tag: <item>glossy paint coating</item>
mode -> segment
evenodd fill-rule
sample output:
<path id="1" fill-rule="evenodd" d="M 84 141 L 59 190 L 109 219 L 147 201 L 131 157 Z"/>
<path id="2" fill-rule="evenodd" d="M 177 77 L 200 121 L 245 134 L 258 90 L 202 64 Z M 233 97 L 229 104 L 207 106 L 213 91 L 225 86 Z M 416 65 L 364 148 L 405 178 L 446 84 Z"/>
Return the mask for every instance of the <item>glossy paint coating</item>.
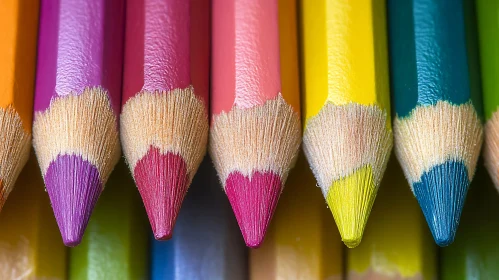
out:
<path id="1" fill-rule="evenodd" d="M 208 23 L 210 0 L 195 1 L 191 0 L 182 1 L 172 0 L 127 0 L 127 18 L 125 58 L 124 87 L 122 103 L 124 104 L 132 97 L 142 91 L 152 92 L 157 91 L 169 91 L 175 89 L 183 89 L 193 85 L 196 94 L 208 105 L 209 59 L 209 38 L 210 32 Z"/>
<path id="2" fill-rule="evenodd" d="M 499 1 L 477 0 L 476 5 L 480 52 L 481 72 L 483 92 L 483 99 L 485 119 L 489 120 L 493 113 L 497 111 L 499 104 L 499 84 L 497 81 L 497 77 L 499 77 Z"/>
<path id="3" fill-rule="evenodd" d="M 471 1 L 435 0 L 388 0 L 390 41 L 391 83 L 393 103 L 397 117 L 401 118 L 410 117 L 411 111 L 417 106 L 429 106 L 434 105 L 439 101 L 446 101 L 454 105 L 459 105 L 471 102 L 481 117 L 482 103 L 478 82 L 476 56 L 472 40 L 473 34 L 469 27 L 472 17 L 469 13 L 469 6 Z"/>
<path id="4" fill-rule="evenodd" d="M 215 171 L 209 158 L 205 158 L 185 199 L 176 224 L 173 238 L 168 241 L 159 241 L 153 240 L 151 251 L 151 280 L 176 279 L 218 279 L 222 280 L 237 279 L 244 279 L 248 275 L 247 266 L 247 252 L 229 204 L 218 181 Z"/>
<path id="5" fill-rule="evenodd" d="M 12 105 L 20 117 L 25 131 L 31 132 L 33 105 L 34 80 L 36 65 L 36 46 L 38 26 L 39 1 L 27 0 L 5 0 L 0 3 L 0 26 L 2 26 L 2 39 L 0 43 L 0 108 L 6 108 Z"/>
<path id="6" fill-rule="evenodd" d="M 140 198 L 128 170 L 123 161 L 118 164 L 110 178 L 92 216 L 81 244 L 77 247 L 71 249 L 70 254 L 69 278 L 77 280 L 94 280 L 121 279 L 125 280 L 148 279 L 148 237 L 149 229 L 144 211 L 141 205 Z"/>
<path id="7" fill-rule="evenodd" d="M 295 111 L 299 113 L 299 100 L 292 94 L 282 92 L 281 85 L 279 41 L 278 0 L 243 0 L 239 1 L 225 0 L 213 0 L 213 54 L 211 111 L 214 116 L 224 112 L 229 112 L 234 106 L 245 109 L 264 104 L 268 100 L 273 100 L 281 93 L 285 100 L 292 106 Z"/>
<path id="8" fill-rule="evenodd" d="M 359 0 L 321 0 L 319 1 L 302 1 L 301 10 L 303 21 L 302 27 L 303 43 L 303 58 L 305 93 L 303 101 L 304 115 L 306 120 L 317 115 L 325 104 L 344 105 L 350 103 L 357 103 L 363 105 L 376 105 L 390 114 L 390 107 L 389 92 L 385 1 Z M 386 123 L 390 127 L 390 120 Z"/>
<path id="9" fill-rule="evenodd" d="M 463 212 L 460 229 L 453 244 L 443 249 L 441 253 L 440 269 L 441 273 L 441 279 L 446 280 L 496 279 L 499 279 L 499 268 L 497 264 L 499 260 L 499 249 L 497 235 L 499 231 L 499 221 L 495 215 L 499 210 L 499 198 L 492 182 L 484 167 L 479 167 L 469 192 Z"/>
<path id="10" fill-rule="evenodd" d="M 35 112 L 44 111 L 49 107 L 52 99 L 61 96 L 81 94 L 86 87 L 102 86 L 107 91 L 114 112 L 117 116 L 120 112 L 121 94 L 121 85 L 123 50 L 123 40 L 124 0 L 91 0 L 87 1 L 71 0 L 58 0 L 56 1 L 42 1 L 41 5 L 36 88 L 34 107 Z"/>

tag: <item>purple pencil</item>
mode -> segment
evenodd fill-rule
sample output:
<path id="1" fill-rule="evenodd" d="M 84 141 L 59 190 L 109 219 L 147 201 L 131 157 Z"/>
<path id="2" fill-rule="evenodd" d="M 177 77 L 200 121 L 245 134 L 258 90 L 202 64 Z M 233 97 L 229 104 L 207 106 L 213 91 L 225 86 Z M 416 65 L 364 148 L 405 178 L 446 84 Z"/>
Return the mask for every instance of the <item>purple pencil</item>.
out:
<path id="1" fill-rule="evenodd" d="M 41 1 L 37 75 L 34 105 L 33 144 L 60 231 L 65 245 L 74 246 L 79 244 L 95 204 L 112 170 L 120 157 L 120 149 L 118 129 L 118 121 L 121 99 L 121 89 L 124 5 L 123 0 L 64 0 L 48 1 Z"/>

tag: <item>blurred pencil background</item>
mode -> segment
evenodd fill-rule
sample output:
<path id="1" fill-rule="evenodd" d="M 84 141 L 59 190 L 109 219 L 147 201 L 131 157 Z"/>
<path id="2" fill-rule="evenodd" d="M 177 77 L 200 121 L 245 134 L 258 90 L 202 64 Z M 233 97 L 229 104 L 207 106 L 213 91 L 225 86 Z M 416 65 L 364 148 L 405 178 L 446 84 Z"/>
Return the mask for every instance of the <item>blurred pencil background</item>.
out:
<path id="1" fill-rule="evenodd" d="M 0 218 L 0 279 L 47 279 L 62 280 L 67 278 L 67 249 L 62 242 L 50 205 L 50 201 L 44 190 L 42 178 L 34 155 L 33 153 L 16 183 L 16 188 L 2 211 Z"/>
<path id="2" fill-rule="evenodd" d="M 122 160 L 115 169 L 106 186 L 106 191 L 99 200 L 92 216 L 81 244 L 70 250 L 69 278 L 77 280 L 97 280 L 116 279 L 131 280 L 148 278 L 148 235 L 150 230 L 147 224 L 147 219 L 131 176 Z"/>
<path id="3" fill-rule="evenodd" d="M 218 279 L 222 280 L 237 279 L 245 279 L 248 271 L 247 251 L 238 229 L 237 223 L 231 210 L 230 205 L 225 197 L 210 159 L 206 157 L 199 170 L 187 195 L 178 219 L 173 238 L 167 241 L 152 241 L 150 269 L 152 280 L 169 279 L 173 280 L 190 279 Z"/>

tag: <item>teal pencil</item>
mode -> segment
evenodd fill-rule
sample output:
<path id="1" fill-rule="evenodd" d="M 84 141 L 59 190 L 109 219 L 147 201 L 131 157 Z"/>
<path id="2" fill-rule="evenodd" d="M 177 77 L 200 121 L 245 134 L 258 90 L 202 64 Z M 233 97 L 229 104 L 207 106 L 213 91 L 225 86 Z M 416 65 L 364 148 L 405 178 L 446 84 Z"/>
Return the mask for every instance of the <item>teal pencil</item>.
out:
<path id="1" fill-rule="evenodd" d="M 446 246 L 453 242 L 470 182 L 474 175 L 482 141 L 482 103 L 479 83 L 475 31 L 472 1 L 436 0 L 389 0 L 389 20 L 391 77 L 392 99 L 396 114 L 394 122 L 395 151 L 413 192 L 417 199 L 436 242 L 439 246 Z"/>

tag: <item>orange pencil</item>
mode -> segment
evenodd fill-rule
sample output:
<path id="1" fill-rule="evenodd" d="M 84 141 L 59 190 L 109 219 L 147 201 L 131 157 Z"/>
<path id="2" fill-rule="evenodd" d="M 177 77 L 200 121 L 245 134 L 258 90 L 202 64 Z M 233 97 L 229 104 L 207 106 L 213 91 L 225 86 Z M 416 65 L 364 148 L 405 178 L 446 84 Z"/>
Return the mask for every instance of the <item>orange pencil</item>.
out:
<path id="1" fill-rule="evenodd" d="M 278 0 L 213 0 L 213 40 L 211 118 L 210 152 L 221 182 L 231 204 L 247 246 L 255 248 L 261 244 L 290 169 L 294 163 L 301 139 L 299 112 L 299 97 L 296 91 L 285 92 L 281 90 L 279 43 Z"/>
<path id="2" fill-rule="evenodd" d="M 0 4 L 0 25 L 2 29 L 2 40 L 0 40 L 0 137 L 1 141 L 0 150 L 0 210 L 9 195 L 20 172 L 28 159 L 31 143 L 33 100 L 37 34 L 39 5 L 38 1 L 26 0 L 2 0 Z"/>

